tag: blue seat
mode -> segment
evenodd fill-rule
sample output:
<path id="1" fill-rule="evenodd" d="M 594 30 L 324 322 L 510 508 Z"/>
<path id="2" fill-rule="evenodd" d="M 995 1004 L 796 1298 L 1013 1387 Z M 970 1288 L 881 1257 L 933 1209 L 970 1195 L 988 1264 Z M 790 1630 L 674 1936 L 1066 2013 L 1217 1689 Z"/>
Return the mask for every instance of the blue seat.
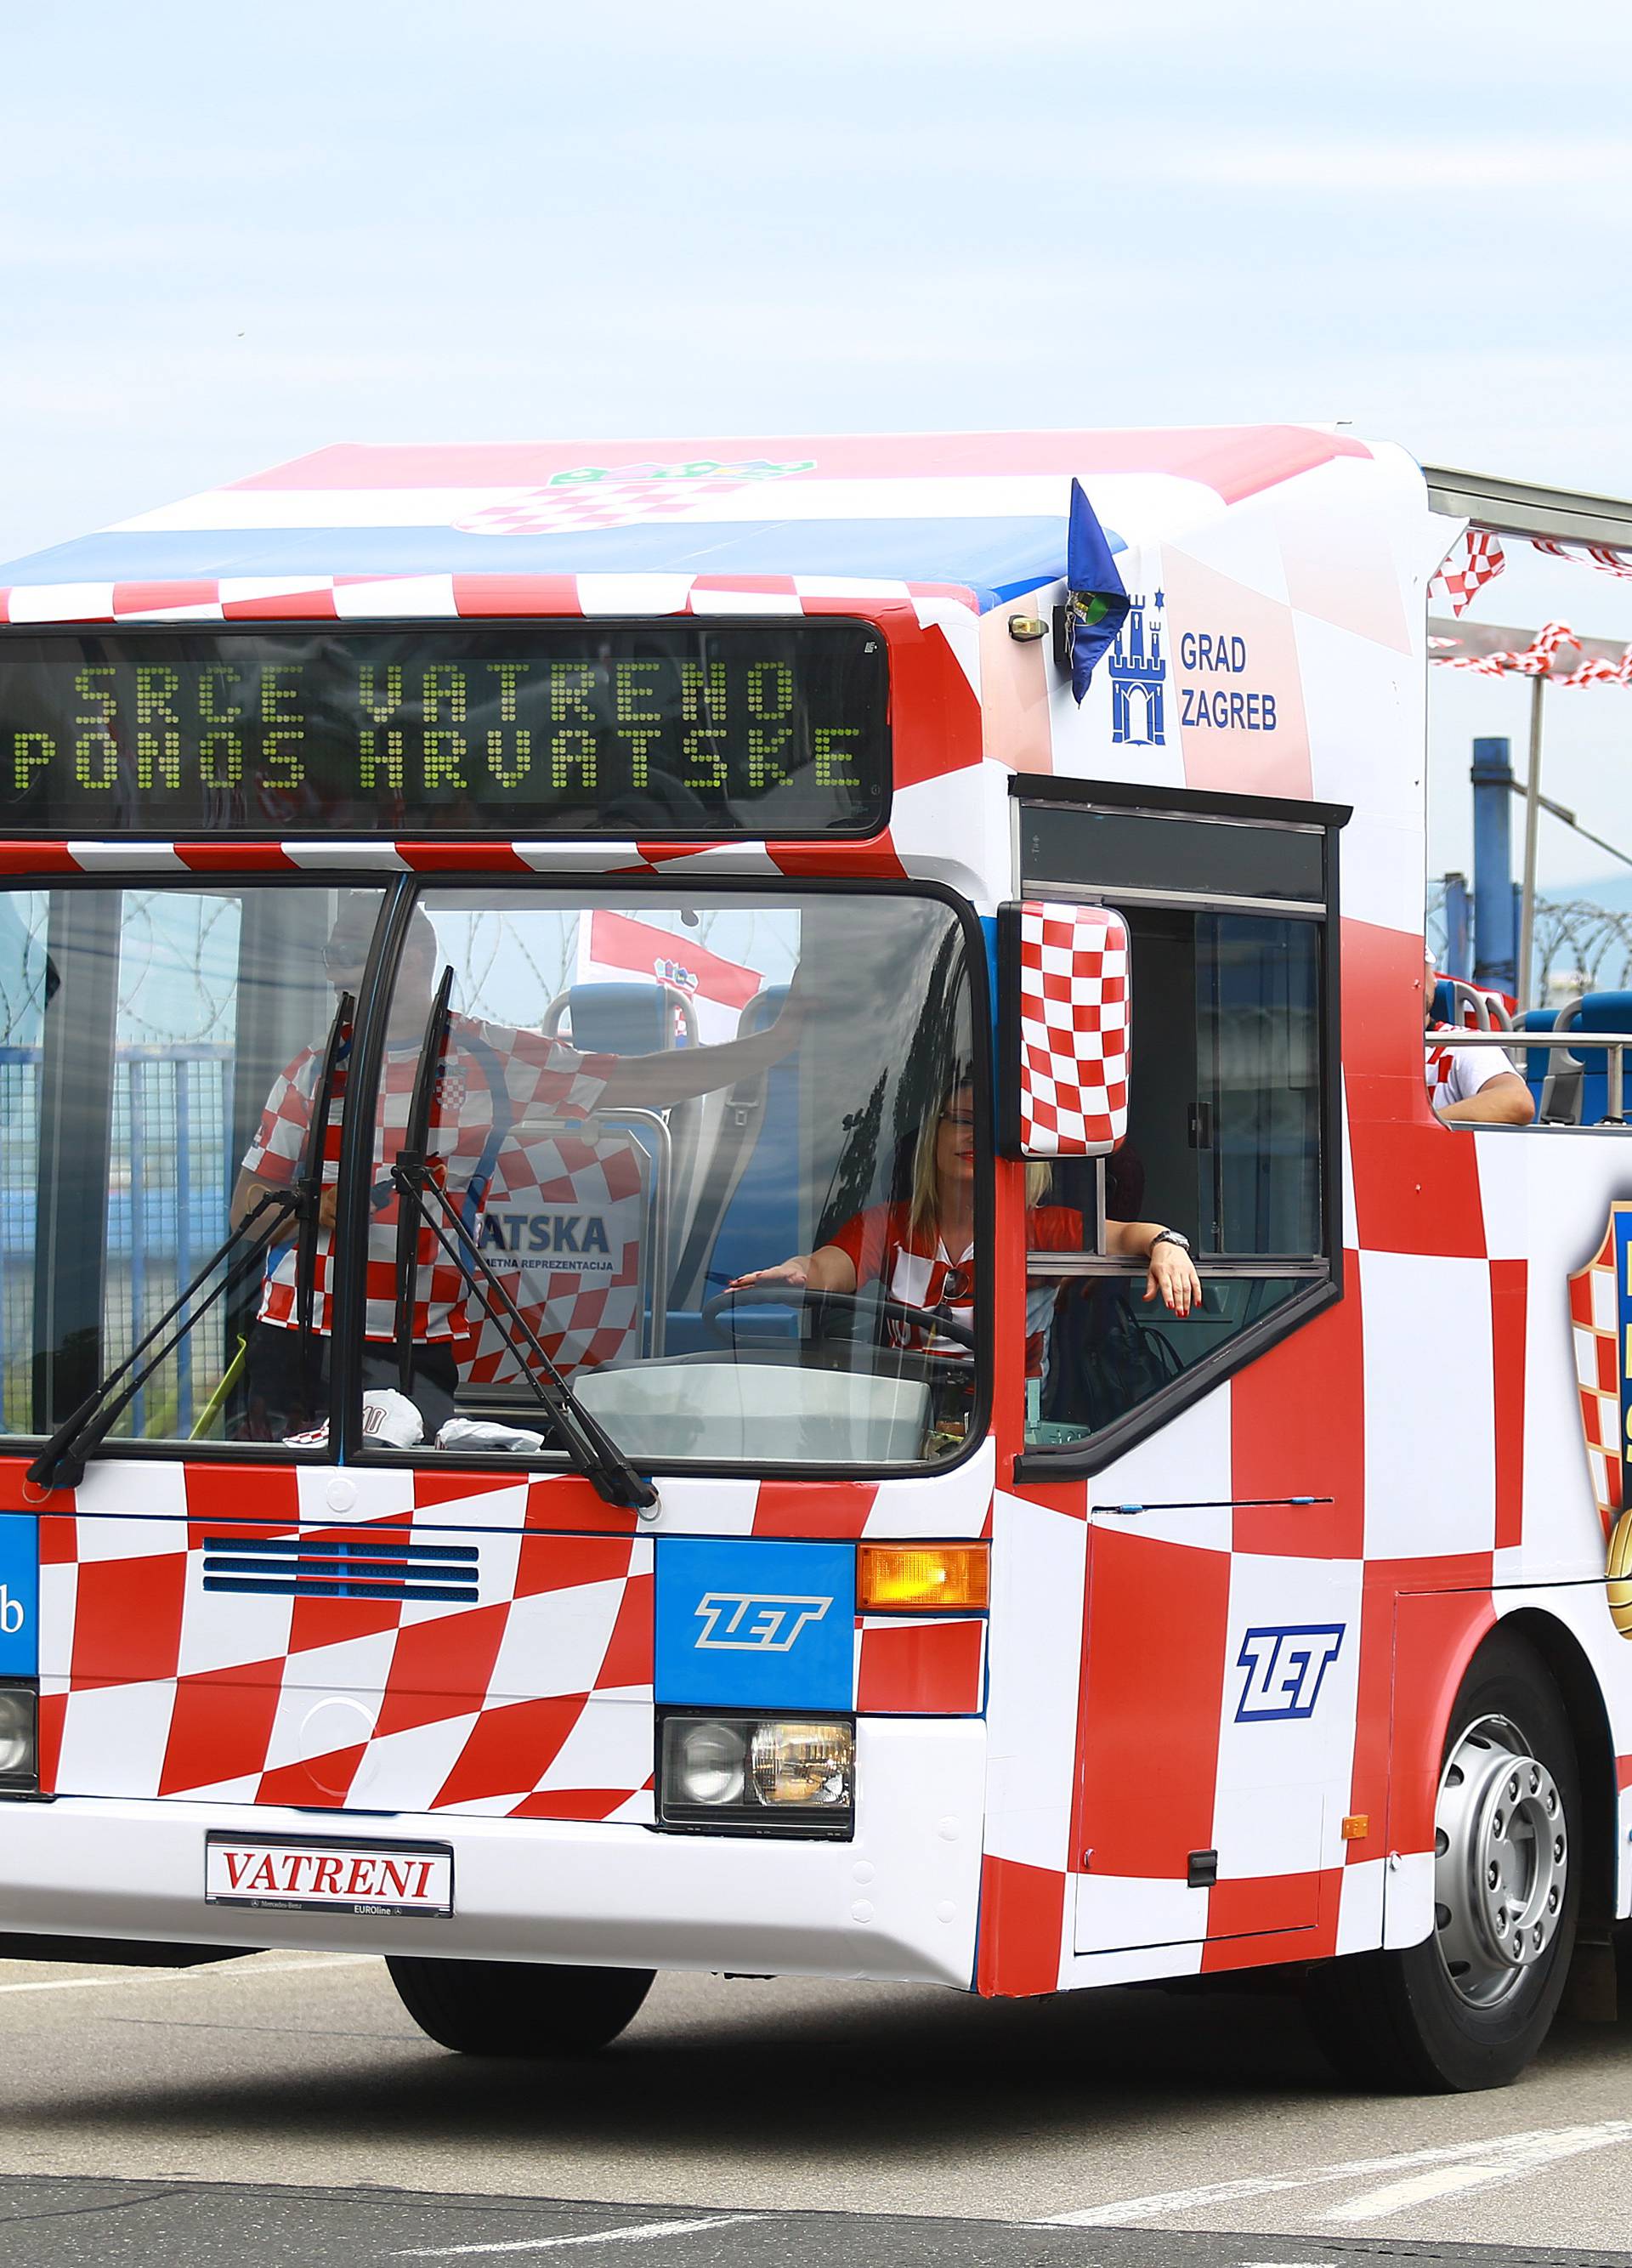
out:
<path id="1" fill-rule="evenodd" d="M 1539 1118 L 1541 1112 L 1544 1090 L 1550 1068 L 1565 1068 L 1566 1050 L 1539 1048 L 1525 1050 L 1522 1070 Z M 1556 1021 L 1556 1012 L 1549 1009 L 1532 1009 L 1523 1012 L 1516 1028 L 1523 1031 L 1552 1032 Z"/>
<path id="2" fill-rule="evenodd" d="M 672 1043 L 673 995 L 655 981 L 583 983 L 571 985 L 565 993 L 574 1047 L 582 1052 L 635 1056 L 660 1052 Z"/>
<path id="3" fill-rule="evenodd" d="M 1579 1003 L 1569 1028 L 1588 1034 L 1592 1032 L 1632 1034 L 1632 991 L 1619 990 L 1585 994 Z M 1584 1048 L 1576 1050 L 1582 1063 L 1580 1124 L 1602 1123 L 1608 1111 L 1608 1055 L 1606 1050 Z M 1623 1116 L 1632 1097 L 1632 1049 L 1626 1057 L 1626 1083 L 1622 1102 Z"/>

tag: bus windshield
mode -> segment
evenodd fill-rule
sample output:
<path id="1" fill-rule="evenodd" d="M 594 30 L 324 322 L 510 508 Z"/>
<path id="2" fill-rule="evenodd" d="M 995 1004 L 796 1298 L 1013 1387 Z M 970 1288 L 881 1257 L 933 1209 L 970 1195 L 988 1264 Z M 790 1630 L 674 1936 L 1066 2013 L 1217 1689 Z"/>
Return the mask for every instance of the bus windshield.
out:
<path id="1" fill-rule="evenodd" d="M 233 884 L 18 889 L 0 898 L 0 976 L 7 1145 L 0 1297 L 6 1431 L 48 1435 L 137 1346 L 235 1226 L 243 1227 L 222 1298 L 194 1301 L 129 1374 L 100 1454 L 135 1441 L 212 1444 L 211 1454 L 327 1454 L 332 1356 L 351 1336 L 366 1454 L 557 1461 L 568 1451 L 552 1367 L 614 1445 L 644 1471 L 674 1463 L 889 1469 L 955 1456 L 976 1424 L 974 1047 L 964 928 L 945 902 L 900 888 L 652 890 L 552 883 L 440 885 L 393 911 L 389 982 L 368 977 L 387 922 L 387 894 L 296 880 Z M 371 1144 L 346 1133 L 360 1104 L 372 1123 Z M 335 1049 L 335 1001 L 358 1001 Z"/>

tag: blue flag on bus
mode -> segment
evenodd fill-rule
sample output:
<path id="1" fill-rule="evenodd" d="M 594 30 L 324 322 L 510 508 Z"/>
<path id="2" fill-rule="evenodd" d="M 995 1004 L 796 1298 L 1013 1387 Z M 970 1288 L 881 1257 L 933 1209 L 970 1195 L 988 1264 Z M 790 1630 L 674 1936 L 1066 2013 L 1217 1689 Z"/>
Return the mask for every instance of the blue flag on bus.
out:
<path id="1" fill-rule="evenodd" d="M 1128 599 L 1106 535 L 1079 481 L 1072 479 L 1067 548 L 1067 637 L 1073 695 L 1078 704 L 1084 698 L 1096 663 L 1118 636 L 1128 610 Z"/>

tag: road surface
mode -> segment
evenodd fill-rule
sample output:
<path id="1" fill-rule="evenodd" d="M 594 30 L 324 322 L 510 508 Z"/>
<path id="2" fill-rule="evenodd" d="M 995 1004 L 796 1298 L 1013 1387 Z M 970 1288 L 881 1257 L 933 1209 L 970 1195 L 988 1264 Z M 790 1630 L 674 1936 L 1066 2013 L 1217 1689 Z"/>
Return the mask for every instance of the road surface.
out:
<path id="1" fill-rule="evenodd" d="M 416 2032 L 375 1960 L 274 1954 L 181 1972 L 0 1963 L 0 2066 L 6 2073 L 0 2171 L 0 2268 L 135 2263 L 356 2263 L 437 2257 L 501 2262 L 569 2249 L 591 2263 L 650 2254 L 649 2268 L 774 2268 L 943 2261 L 950 2268 L 1323 2268 L 1325 2264 L 1412 2258 L 1632 2264 L 1632 2026 L 1564 2025 L 1520 2086 L 1477 2097 L 1367 2099 L 1328 2075 L 1291 2004 L 1267 1994 L 1084 1993 L 1040 2003 L 987 2004 L 920 1988 L 663 1977 L 624 2039 L 597 2059 L 568 2066 L 478 2062 L 446 2054 Z"/>

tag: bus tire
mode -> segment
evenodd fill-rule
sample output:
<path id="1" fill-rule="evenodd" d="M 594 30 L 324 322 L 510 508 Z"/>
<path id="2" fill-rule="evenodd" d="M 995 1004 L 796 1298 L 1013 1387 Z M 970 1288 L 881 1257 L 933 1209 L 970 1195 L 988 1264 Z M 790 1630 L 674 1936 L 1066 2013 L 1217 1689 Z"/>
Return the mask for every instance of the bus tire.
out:
<path id="1" fill-rule="evenodd" d="M 618 2036 L 637 2013 L 654 1979 L 653 1970 L 399 1956 L 391 1956 L 386 1963 L 403 2007 L 423 2032 L 442 2046 L 468 2055 L 542 2059 L 592 2054 Z"/>
<path id="2" fill-rule="evenodd" d="M 1450 1716 L 1436 1811 L 1435 1929 L 1420 1945 L 1338 1958 L 1310 1974 L 1306 2003 L 1318 2041 L 1342 2076 L 1369 2088 L 1418 2092 L 1470 2091 L 1503 2086 L 1516 2079 L 1543 2043 L 1565 1985 L 1576 1933 L 1582 1852 L 1579 1773 L 1569 1718 L 1555 1682 L 1531 1648 L 1518 1637 L 1497 1631 L 1471 1662 Z"/>

